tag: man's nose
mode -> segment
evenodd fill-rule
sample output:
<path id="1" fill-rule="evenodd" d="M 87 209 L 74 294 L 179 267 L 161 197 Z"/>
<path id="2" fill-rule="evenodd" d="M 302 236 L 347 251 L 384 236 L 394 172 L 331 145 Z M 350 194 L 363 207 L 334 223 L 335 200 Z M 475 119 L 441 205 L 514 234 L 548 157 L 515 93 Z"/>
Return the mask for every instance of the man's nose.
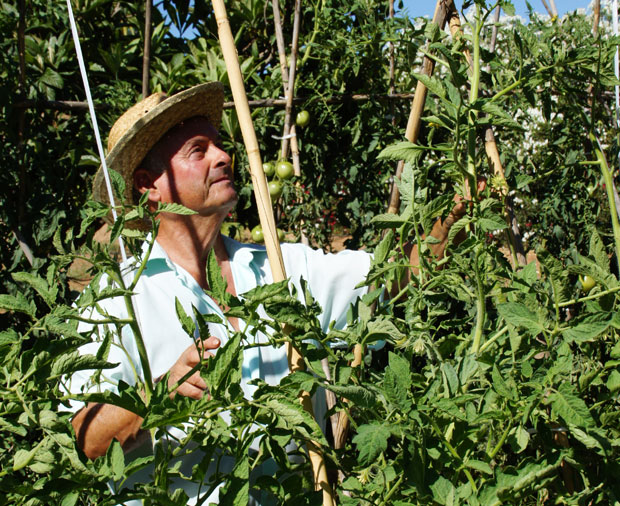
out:
<path id="1" fill-rule="evenodd" d="M 214 167 L 222 167 L 230 165 L 232 160 L 228 153 L 221 148 L 216 146 L 215 148 L 217 151 L 216 153 Z"/>

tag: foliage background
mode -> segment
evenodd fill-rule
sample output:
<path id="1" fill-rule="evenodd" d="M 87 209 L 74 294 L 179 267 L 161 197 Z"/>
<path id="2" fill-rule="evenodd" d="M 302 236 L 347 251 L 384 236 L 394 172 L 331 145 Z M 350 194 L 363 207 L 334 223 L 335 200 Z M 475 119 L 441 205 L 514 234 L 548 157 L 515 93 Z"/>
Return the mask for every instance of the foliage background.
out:
<path id="1" fill-rule="evenodd" d="M 617 271 L 607 194 L 588 134 L 595 131 L 611 162 L 618 157 L 617 132 L 613 119 L 610 26 L 607 10 L 597 40 L 591 36 L 591 18 L 572 13 L 560 20 L 503 18 L 496 54 L 481 49 L 483 101 L 504 88 L 515 87 L 500 103 L 503 112 L 493 116 L 509 188 L 518 206 L 518 219 L 541 263 L 514 273 L 497 248 L 504 243 L 498 194 L 483 195 L 472 213 L 473 230 L 443 271 L 426 270 L 420 281 L 407 287 L 406 302 L 392 301 L 371 318 L 363 303 L 357 321 L 345 335 L 322 336 L 346 341 L 350 348 L 330 358 L 334 372 L 333 389 L 353 399 L 354 435 L 343 451 L 329 454 L 331 465 L 342 470 L 355 501 L 392 504 L 525 502 L 617 504 L 619 373 L 616 310 Z M 64 5 L 40 0 L 27 3 L 24 84 L 19 84 L 19 6 L 2 2 L 0 26 L 6 35 L 0 53 L 0 137 L 3 143 L 0 194 L 1 275 L 3 288 L 0 347 L 5 355 L 0 424 L 8 435 L 0 445 L 0 483 L 5 503 L 38 504 L 52 498 L 63 504 L 113 504 L 118 500 L 105 484 L 131 472 L 116 444 L 105 458 L 91 463 L 77 450 L 66 415 L 56 414 L 64 398 L 58 384 L 63 373 L 100 362 L 75 363 L 74 349 L 85 340 L 67 322 L 75 296 L 68 283 L 70 263 L 86 249 L 95 257 L 95 271 L 114 269 L 107 251 L 92 240 L 103 213 L 87 204 L 90 181 L 98 165 L 90 123 L 83 112 L 17 107 L 19 100 L 83 100 L 83 95 Z M 469 79 L 459 44 L 433 31 L 425 20 L 387 19 L 387 4 L 366 0 L 349 3 L 319 0 L 304 6 L 297 95 L 306 97 L 313 123 L 301 132 L 303 194 L 288 182 L 280 204 L 281 226 L 295 232 L 302 215 L 314 245 L 329 247 L 333 229 L 350 235 L 349 245 L 371 247 L 380 242 L 381 227 L 396 230 L 380 243 L 375 275 L 378 284 L 391 282 L 404 260 L 385 268 L 380 261 L 399 253 L 401 238 L 426 229 L 434 216 L 448 211 L 454 187 L 462 191 L 463 175 L 457 168 L 468 154 L 467 133 L 480 125 L 467 123 L 468 106 L 458 110 L 431 93 L 419 144 L 429 149 L 401 148 L 378 157 L 382 149 L 401 139 L 409 108 L 408 101 L 326 102 L 330 96 L 364 93 L 384 95 L 388 90 L 387 42 L 396 43 L 396 92 L 413 91 L 425 44 L 431 38 L 441 61 L 435 92 L 466 105 Z M 139 98 L 144 7 L 130 2 L 82 0 L 74 5 L 94 99 L 100 104 L 99 125 L 106 132 L 117 116 Z M 206 80 L 227 80 L 209 4 L 163 1 L 154 13 L 151 90 L 171 93 Z M 257 0 L 228 4 L 250 99 L 282 96 L 270 5 Z M 257 222 L 235 113 L 228 112 L 224 122 L 224 143 L 235 156 L 236 175 L 242 199 L 232 220 L 251 229 Z M 418 185 L 395 222 L 372 218 L 383 212 L 395 158 L 409 160 L 409 181 Z M 284 111 L 264 108 L 253 112 L 264 159 L 276 158 Z M 347 365 L 353 345 L 380 337 L 389 341 L 384 354 L 355 374 Z M 484 333 L 491 343 L 473 359 L 468 349 L 481 313 Z M 598 281 L 592 300 L 579 300 L 578 274 L 588 274 Z M 281 2 L 286 40 L 291 37 L 293 2 Z M 298 500 L 299 483 L 271 492 L 284 501 Z M 475 146 L 475 164 L 480 174 L 488 170 L 480 145 Z M 263 414 L 248 404 L 238 426 Z M 277 419 L 264 430 L 286 427 L 291 437 L 294 424 Z M 165 494 L 166 480 L 139 494 Z M 33 252 L 32 266 L 18 244 L 18 236 Z M 281 390 L 294 399 L 296 381 Z M 190 40 L 174 35 L 188 30 L 197 36 Z M 565 475 L 570 463 L 573 485 Z M 558 429 L 570 442 L 558 441 Z"/>

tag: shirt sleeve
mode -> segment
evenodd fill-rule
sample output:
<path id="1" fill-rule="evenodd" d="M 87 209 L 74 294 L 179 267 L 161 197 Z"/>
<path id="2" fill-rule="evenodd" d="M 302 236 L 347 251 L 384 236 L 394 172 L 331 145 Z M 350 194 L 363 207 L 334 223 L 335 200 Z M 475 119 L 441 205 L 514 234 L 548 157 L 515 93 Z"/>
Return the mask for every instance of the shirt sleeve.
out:
<path id="1" fill-rule="evenodd" d="M 285 257 L 287 273 L 299 291 L 300 287 L 299 278 L 302 277 L 308 282 L 311 294 L 323 309 L 320 319 L 323 330 L 327 332 L 331 321 L 335 321 L 335 328 L 341 329 L 346 326 L 348 309 L 357 298 L 366 294 L 368 290 L 367 286 L 356 287 L 365 279 L 370 267 L 371 259 L 371 254 L 364 251 L 345 250 L 337 253 L 328 253 L 301 245 L 290 245 L 288 253 Z"/>

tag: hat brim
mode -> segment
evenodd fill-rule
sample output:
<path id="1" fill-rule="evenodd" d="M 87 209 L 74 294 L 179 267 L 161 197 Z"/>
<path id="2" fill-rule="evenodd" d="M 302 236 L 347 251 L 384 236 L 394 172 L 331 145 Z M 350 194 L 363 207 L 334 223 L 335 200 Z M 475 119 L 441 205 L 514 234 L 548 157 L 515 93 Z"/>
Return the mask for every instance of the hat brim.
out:
<path id="1" fill-rule="evenodd" d="M 133 124 L 121 137 L 106 157 L 106 163 L 108 167 L 121 174 L 125 182 L 125 191 L 123 197 L 124 203 L 133 203 L 133 173 L 153 146 L 172 128 L 181 122 L 192 117 L 199 116 L 207 118 L 212 125 L 219 129 L 221 122 L 224 97 L 224 89 L 222 84 L 218 82 L 212 82 L 195 86 L 165 99 Z M 110 202 L 107 191 L 102 166 L 100 166 L 93 181 L 93 199 L 107 204 Z M 115 204 L 119 206 L 118 197 L 115 194 Z"/>

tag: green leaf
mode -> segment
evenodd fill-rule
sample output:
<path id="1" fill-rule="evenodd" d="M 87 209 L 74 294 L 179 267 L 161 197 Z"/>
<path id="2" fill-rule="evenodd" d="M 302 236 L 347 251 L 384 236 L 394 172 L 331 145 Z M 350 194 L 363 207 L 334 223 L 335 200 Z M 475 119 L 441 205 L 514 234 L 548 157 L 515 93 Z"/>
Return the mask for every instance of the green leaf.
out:
<path id="1" fill-rule="evenodd" d="M 81 370 L 100 369 L 104 369 L 116 367 L 119 364 L 110 363 L 104 360 L 99 359 L 93 355 L 81 355 L 79 351 L 75 349 L 75 351 L 62 355 L 54 361 L 50 374 L 50 378 L 54 378 Z"/>
<path id="2" fill-rule="evenodd" d="M 108 449 L 107 456 L 108 462 L 113 475 L 113 479 L 117 481 L 122 479 L 124 475 L 125 471 L 125 462 L 124 453 L 121 444 L 117 440 L 113 440 L 112 443 Z"/>
<path id="3" fill-rule="evenodd" d="M 366 466 L 372 464 L 381 453 L 387 449 L 387 443 L 390 436 L 390 432 L 388 428 L 381 424 L 377 423 L 359 425 L 357 433 L 353 438 L 353 442 L 356 446 L 359 453 L 359 464 Z"/>
<path id="4" fill-rule="evenodd" d="M 501 217 L 496 215 L 480 218 L 477 222 L 483 231 L 491 232 L 497 230 L 502 230 L 508 227 L 505 220 Z"/>
<path id="5" fill-rule="evenodd" d="M 553 416 L 562 418 L 566 424 L 571 424 L 580 427 L 586 428 L 596 425 L 587 406 L 583 400 L 577 396 L 574 386 L 569 383 L 562 383 L 559 387 L 556 392 L 552 393 L 549 397 L 551 404 Z"/>
<path id="6" fill-rule="evenodd" d="M 505 321 L 517 327 L 524 327 L 532 336 L 536 336 L 544 330 L 544 325 L 539 320 L 538 315 L 533 312 L 523 304 L 516 302 L 508 302 L 497 307 L 499 314 L 503 317 Z"/>
<path id="7" fill-rule="evenodd" d="M 375 216 L 371 219 L 371 223 L 380 228 L 397 228 L 401 226 L 408 221 L 408 218 L 403 217 L 397 214 L 385 213 L 387 214 L 380 214 Z"/>
<path id="8" fill-rule="evenodd" d="M 372 408 L 376 403 L 375 394 L 363 386 L 353 385 L 324 385 L 326 389 L 331 391 L 337 395 L 352 402 L 354 405 L 366 408 Z"/>
<path id="9" fill-rule="evenodd" d="M 610 267 L 609 258 L 607 254 L 606 250 L 598 232 L 595 227 L 592 227 L 589 248 L 589 255 L 595 259 L 597 265 L 604 271 L 608 273 L 610 272 Z"/>
<path id="10" fill-rule="evenodd" d="M 192 318 L 188 316 L 183 307 L 178 297 L 175 297 L 175 308 L 177 316 L 181 325 L 183 329 L 189 337 L 194 338 L 196 329 L 195 323 Z"/>
<path id="11" fill-rule="evenodd" d="M 117 206 L 122 204 L 123 197 L 125 193 L 126 184 L 124 179 L 122 175 L 118 172 L 110 168 L 108 168 L 111 183 L 114 190 L 116 194 L 116 198 L 118 199 L 115 203 Z"/>
<path id="12" fill-rule="evenodd" d="M 206 274 L 209 291 L 218 303 L 222 305 L 228 305 L 229 294 L 226 291 L 227 287 L 227 283 L 222 274 L 213 249 L 209 253 L 206 270 Z"/>
<path id="13" fill-rule="evenodd" d="M 27 432 L 26 428 L 22 425 L 15 424 L 9 420 L 4 418 L 0 418 L 0 428 L 3 433 L 10 432 L 16 434 L 20 436 L 26 436 Z"/>
<path id="14" fill-rule="evenodd" d="M 20 338 L 19 334 L 13 329 L 10 329 L 0 332 L 0 348 L 12 345 L 19 342 Z"/>
<path id="15" fill-rule="evenodd" d="M 249 456 L 246 450 L 237 461 L 219 498 L 219 506 L 247 506 L 249 499 L 249 486 L 250 482 L 249 475 Z"/>
<path id="16" fill-rule="evenodd" d="M 507 399 L 511 400 L 515 400 L 517 392 L 512 388 L 509 387 L 506 382 L 503 378 L 496 364 L 494 364 L 492 371 L 493 388 L 498 394 Z"/>
<path id="17" fill-rule="evenodd" d="M 293 402 L 286 398 L 279 396 L 268 398 L 264 403 L 271 414 L 274 414 L 289 430 L 293 430 L 309 440 L 313 440 L 321 444 L 327 444 L 327 443 L 319 427 L 313 417 L 305 411 L 302 405 L 296 401 Z M 258 402 L 263 403 L 262 399 L 257 399 Z"/>
<path id="18" fill-rule="evenodd" d="M 403 160 L 410 164 L 415 165 L 425 149 L 423 147 L 408 141 L 402 141 L 385 147 L 378 156 L 378 159 L 392 160 L 396 161 Z"/>
<path id="19" fill-rule="evenodd" d="M 493 475 L 493 471 L 488 463 L 478 460 L 472 460 L 465 461 L 465 466 L 490 475 Z"/>
<path id="20" fill-rule="evenodd" d="M 13 471 L 17 471 L 22 469 L 30 464 L 34 458 L 36 452 L 38 447 L 28 450 L 20 449 L 15 452 L 13 459 Z"/>
<path id="21" fill-rule="evenodd" d="M 432 492 L 434 501 L 441 505 L 450 506 L 457 504 L 456 499 L 456 490 L 452 482 L 441 476 L 429 486 Z"/>
<path id="22" fill-rule="evenodd" d="M 36 290 L 37 293 L 44 299 L 48 306 L 52 306 L 54 304 L 58 291 L 58 287 L 50 287 L 46 281 L 42 278 L 33 274 L 26 272 L 17 272 L 12 274 L 13 279 L 17 282 L 21 282 L 26 283 Z"/>
<path id="23" fill-rule="evenodd" d="M 607 380 L 606 385 L 610 392 L 614 393 L 620 389 L 620 372 L 615 368 L 609 375 Z"/>
<path id="24" fill-rule="evenodd" d="M 29 300 L 19 291 L 15 296 L 6 294 L 0 295 L 0 309 L 4 309 L 10 311 L 25 313 L 34 319 L 36 312 L 36 307 L 33 301 Z"/>
<path id="25" fill-rule="evenodd" d="M 413 72 L 412 76 L 425 86 L 431 92 L 436 95 L 440 98 L 446 98 L 446 90 L 441 80 L 437 78 L 428 76 L 423 74 Z"/>
<path id="26" fill-rule="evenodd" d="M 45 71 L 40 78 L 41 82 L 45 83 L 47 85 L 58 89 L 62 89 L 64 85 L 64 82 L 61 75 L 50 67 L 46 67 Z"/>
<path id="27" fill-rule="evenodd" d="M 401 339 L 404 335 L 395 325 L 392 321 L 385 317 L 379 317 L 367 323 L 367 333 L 363 339 L 363 344 L 369 344 L 384 339 L 388 339 L 397 340 Z"/>
<path id="28" fill-rule="evenodd" d="M 607 330 L 610 324 L 610 320 L 603 321 L 583 322 L 573 327 L 567 329 L 562 332 L 562 335 L 570 342 L 582 343 L 587 341 L 591 341 Z"/>
<path id="29" fill-rule="evenodd" d="M 162 203 L 160 202 L 157 209 L 156 214 L 159 214 L 164 212 L 182 215 L 192 215 L 197 214 L 197 212 L 177 203 Z"/>
<path id="30" fill-rule="evenodd" d="M 374 266 L 382 263 L 387 260 L 388 256 L 391 252 L 393 237 L 393 231 L 389 230 L 382 239 L 375 249 L 372 261 Z"/>
<path id="31" fill-rule="evenodd" d="M 243 356 L 243 349 L 241 346 L 241 334 L 236 332 L 232 339 L 228 340 L 222 348 L 218 349 L 214 356 L 206 360 L 206 366 L 201 370 L 201 374 L 205 381 L 213 396 L 217 398 L 220 391 L 227 386 L 234 383 L 238 384 L 241 379 L 241 371 Z"/>

